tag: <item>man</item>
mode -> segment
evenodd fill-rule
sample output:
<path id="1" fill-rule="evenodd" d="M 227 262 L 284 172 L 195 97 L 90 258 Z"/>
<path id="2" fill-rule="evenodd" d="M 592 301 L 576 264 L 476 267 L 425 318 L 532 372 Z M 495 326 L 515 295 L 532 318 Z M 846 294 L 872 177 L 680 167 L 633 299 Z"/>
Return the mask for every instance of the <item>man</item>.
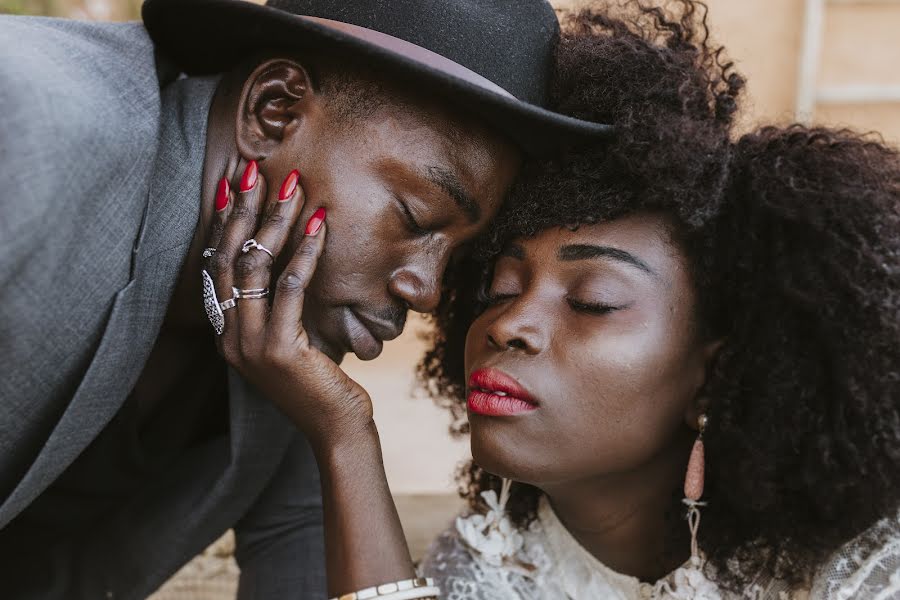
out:
<path id="1" fill-rule="evenodd" d="M 318 478 L 307 445 L 280 413 L 220 360 L 202 306 L 201 261 L 214 210 L 228 205 L 231 190 L 257 169 L 272 196 L 300 181 L 307 197 L 300 225 L 320 206 L 328 211 L 329 240 L 305 303 L 304 324 L 316 346 L 337 361 L 349 350 L 368 360 L 402 330 L 407 309 L 430 312 L 439 300 L 441 275 L 450 258 L 495 215 L 525 152 L 545 151 L 607 133 L 607 128 L 544 111 L 557 22 L 546 0 L 408 0 L 404 1 L 274 0 L 264 7 L 235 0 L 147 0 L 143 24 L 91 24 L 38 18 L 0 17 L 0 232 L 0 361 L 0 594 L 13 598 L 142 598 L 229 527 L 236 528 L 241 598 L 301 598 L 325 596 Z"/>

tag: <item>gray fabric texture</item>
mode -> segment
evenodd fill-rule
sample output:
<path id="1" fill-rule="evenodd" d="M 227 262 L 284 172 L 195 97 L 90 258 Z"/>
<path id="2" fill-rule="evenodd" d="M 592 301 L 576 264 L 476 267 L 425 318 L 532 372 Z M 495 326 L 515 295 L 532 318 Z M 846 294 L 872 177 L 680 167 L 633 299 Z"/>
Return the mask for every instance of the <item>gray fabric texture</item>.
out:
<path id="1" fill-rule="evenodd" d="M 141 24 L 97 24 L 52 19 L 0 16 L 0 251 L 0 528 L 0 533 L 56 480 L 114 416 L 136 383 L 157 335 L 197 223 L 207 117 L 216 79 L 179 78 L 162 89 L 152 44 Z M 308 448 L 286 419 L 233 371 L 229 376 L 229 435 L 193 454 L 138 496 L 128 499 L 85 539 L 59 539 L 39 562 L 13 570 L 11 556 L 0 556 L 0 588 L 18 598 L 144 598 L 224 531 L 240 522 L 237 544 L 244 554 L 243 573 L 252 584 L 242 598 L 324 598 L 324 558 L 318 476 Z"/>

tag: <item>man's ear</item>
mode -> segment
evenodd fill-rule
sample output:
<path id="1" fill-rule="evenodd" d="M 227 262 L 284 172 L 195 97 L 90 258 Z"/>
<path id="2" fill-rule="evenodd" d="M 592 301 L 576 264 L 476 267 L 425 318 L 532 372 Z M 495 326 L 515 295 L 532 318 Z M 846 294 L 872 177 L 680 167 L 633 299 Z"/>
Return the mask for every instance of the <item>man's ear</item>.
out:
<path id="1" fill-rule="evenodd" d="M 698 384 L 694 399 L 689 404 L 686 410 L 685 417 L 685 423 L 693 430 L 699 430 L 699 417 L 707 411 L 711 400 L 704 392 L 707 382 L 708 374 L 721 349 L 725 342 L 724 338 L 706 342 L 700 350 L 703 361 L 703 366 L 701 372 L 701 379 Z"/>
<path id="2" fill-rule="evenodd" d="M 276 147 L 300 125 L 315 96 L 310 78 L 306 70 L 295 61 L 280 58 L 265 61 L 256 67 L 246 80 L 242 90 L 236 118 L 236 141 L 239 152 L 244 158 L 257 160 L 267 158 Z"/>

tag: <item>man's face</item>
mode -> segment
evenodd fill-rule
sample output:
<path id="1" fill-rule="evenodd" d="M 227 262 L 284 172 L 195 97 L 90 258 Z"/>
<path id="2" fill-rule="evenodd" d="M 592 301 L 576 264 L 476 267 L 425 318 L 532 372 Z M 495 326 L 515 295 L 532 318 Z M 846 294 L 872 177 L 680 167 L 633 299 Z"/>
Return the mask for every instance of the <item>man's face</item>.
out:
<path id="1" fill-rule="evenodd" d="M 380 355 L 383 341 L 396 338 L 404 327 L 407 309 L 430 313 L 439 301 L 443 274 L 453 253 L 482 230 L 495 215 L 519 167 L 519 154 L 513 147 L 478 124 L 435 107 L 397 110 L 382 109 L 349 125 L 336 123 L 333 115 L 326 107 L 306 111 L 303 134 L 294 142 L 287 140 L 274 161 L 285 174 L 291 160 L 299 170 L 306 199 L 303 217 L 308 217 L 318 206 L 327 209 L 327 244 L 306 297 L 303 322 L 316 346 L 338 362 L 349 351 L 366 361 Z"/>

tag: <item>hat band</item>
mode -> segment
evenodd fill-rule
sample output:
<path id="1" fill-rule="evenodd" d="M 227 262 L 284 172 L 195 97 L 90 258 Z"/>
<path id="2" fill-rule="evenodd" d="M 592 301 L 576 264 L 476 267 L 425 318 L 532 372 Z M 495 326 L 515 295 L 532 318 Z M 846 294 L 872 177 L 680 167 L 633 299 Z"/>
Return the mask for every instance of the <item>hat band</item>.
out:
<path id="1" fill-rule="evenodd" d="M 302 19 L 307 20 L 327 28 L 333 29 L 386 50 L 406 57 L 432 68 L 492 92 L 506 97 L 516 99 L 513 95 L 495 83 L 462 65 L 443 56 L 427 49 L 402 39 L 374 30 L 338 21 L 309 16 L 297 15 Z"/>

